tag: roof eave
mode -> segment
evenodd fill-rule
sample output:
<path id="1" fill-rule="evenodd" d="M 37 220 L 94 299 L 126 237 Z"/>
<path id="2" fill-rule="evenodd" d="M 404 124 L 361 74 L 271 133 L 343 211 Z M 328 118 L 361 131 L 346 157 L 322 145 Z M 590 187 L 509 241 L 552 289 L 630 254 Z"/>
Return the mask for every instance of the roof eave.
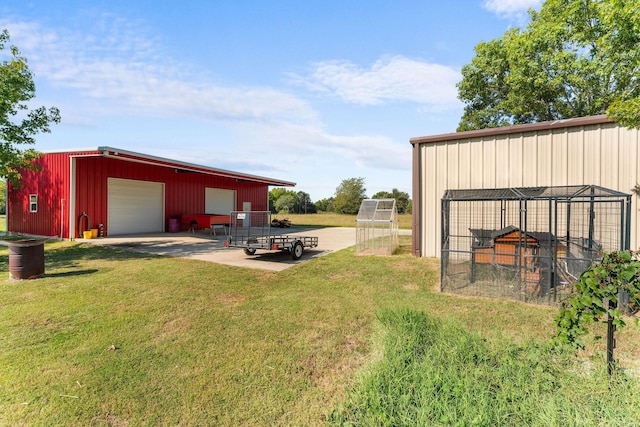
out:
<path id="1" fill-rule="evenodd" d="M 97 155 L 105 157 L 117 158 L 124 161 L 129 161 L 154 165 L 164 167 L 180 169 L 187 171 L 225 177 L 242 181 L 264 184 L 274 186 L 294 187 L 297 183 L 262 176 L 247 174 L 185 162 L 121 149 L 107 146 L 101 146 L 92 148 L 46 151 L 44 153 L 76 153 L 74 157 L 93 156 Z"/>
<path id="2" fill-rule="evenodd" d="M 413 145 L 418 144 L 443 142 L 455 140 L 470 139 L 512 134 L 559 129 L 564 128 L 595 125 L 615 122 L 604 115 L 600 115 L 535 123 L 500 127 L 443 134 L 411 138 L 409 142 Z"/>

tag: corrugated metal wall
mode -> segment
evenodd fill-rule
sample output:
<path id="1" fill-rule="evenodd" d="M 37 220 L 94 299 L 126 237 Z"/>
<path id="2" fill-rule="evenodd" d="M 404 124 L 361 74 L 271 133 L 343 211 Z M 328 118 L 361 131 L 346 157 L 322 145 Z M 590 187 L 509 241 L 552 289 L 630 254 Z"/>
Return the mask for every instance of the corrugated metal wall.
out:
<path id="1" fill-rule="evenodd" d="M 461 189 L 572 185 L 593 184 L 627 193 L 640 181 L 640 152 L 638 148 L 640 138 L 638 130 L 628 129 L 603 119 L 597 119 L 594 124 L 574 126 L 572 121 L 567 121 L 565 128 L 555 125 L 546 130 L 542 124 L 518 126 L 524 131 L 515 133 L 501 133 L 505 129 L 496 129 L 494 136 L 488 133 L 478 136 L 479 132 L 460 133 L 457 140 L 448 135 L 440 142 L 434 137 L 427 137 L 428 142 L 421 142 L 419 138 L 412 139 L 412 143 L 419 144 L 414 161 L 414 204 L 415 223 L 419 226 L 419 240 L 414 239 L 414 247 L 419 241 L 419 248 L 414 248 L 414 254 L 425 256 L 440 256 L 441 234 L 441 199 L 446 189 Z M 640 242 L 638 223 L 640 216 L 638 205 L 638 196 L 634 195 L 632 202 L 631 247 L 637 249 Z M 526 132 L 528 126 L 535 130 Z"/>
<path id="2" fill-rule="evenodd" d="M 236 209 L 241 210 L 243 201 L 251 201 L 253 210 L 268 210 L 268 186 L 264 184 L 253 183 L 199 173 L 176 172 L 176 169 L 119 160 L 111 158 L 96 157 L 94 158 L 78 158 L 77 163 L 77 190 L 76 215 L 79 216 L 83 211 L 87 211 L 93 224 L 104 224 L 108 235 L 107 212 L 107 177 L 160 182 L 165 182 L 165 221 L 173 217 L 177 217 L 189 213 L 205 213 L 205 188 L 209 187 L 236 190 Z"/>
<path id="3" fill-rule="evenodd" d="M 68 227 L 62 223 L 68 223 L 65 218 L 68 214 L 69 192 L 69 159 L 67 154 L 52 154 L 38 161 L 41 171 L 23 171 L 22 176 L 22 187 L 18 189 L 10 189 L 9 198 L 7 205 L 8 211 L 8 231 L 45 236 L 55 236 L 68 235 Z M 29 194 L 36 194 L 38 198 L 38 211 L 34 213 L 29 212 Z"/>
<path id="4" fill-rule="evenodd" d="M 72 234 L 77 238 L 77 220 L 84 211 L 89 215 L 92 227 L 103 223 L 108 234 L 107 213 L 107 177 L 161 182 L 165 182 L 165 220 L 188 213 L 205 213 L 205 187 L 236 190 L 236 210 L 242 210 L 242 202 L 251 202 L 253 210 L 268 210 L 268 185 L 198 173 L 177 173 L 176 169 L 101 157 L 80 156 L 76 160 L 76 174 L 75 229 Z M 40 172 L 24 172 L 23 177 L 23 188 L 11 190 L 9 204 L 9 231 L 47 236 L 69 236 L 70 168 L 70 155 L 78 153 L 47 154 L 39 163 L 43 167 Z M 39 199 L 38 213 L 29 213 L 29 194 L 37 194 Z"/>

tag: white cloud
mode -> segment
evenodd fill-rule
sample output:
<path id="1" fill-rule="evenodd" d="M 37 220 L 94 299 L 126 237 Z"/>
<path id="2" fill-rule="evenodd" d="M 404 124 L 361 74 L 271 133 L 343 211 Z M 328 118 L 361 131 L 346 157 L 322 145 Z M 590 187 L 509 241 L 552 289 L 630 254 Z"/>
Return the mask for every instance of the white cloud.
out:
<path id="1" fill-rule="evenodd" d="M 12 43 L 19 47 L 37 78 L 66 97 L 61 101 L 70 109 L 74 124 L 98 123 L 104 116 L 145 117 L 214 123 L 202 129 L 210 129 L 218 125 L 224 128 L 229 141 L 216 141 L 216 149 L 186 151 L 176 146 L 175 152 L 155 145 L 158 154 L 200 164 L 216 164 L 224 157 L 226 167 L 258 173 L 271 173 L 280 168 L 288 175 L 293 165 L 305 169 L 319 161 L 347 164 L 351 167 L 406 171 L 410 166 L 410 150 L 404 139 L 401 144 L 384 135 L 340 135 L 327 131 L 316 110 L 303 99 L 290 92 L 269 86 L 221 85 L 186 65 L 173 62 L 160 43 L 145 34 L 143 27 L 129 24 L 107 16 L 87 33 L 78 33 L 58 28 L 52 29 L 33 22 L 8 22 L 0 19 L 0 28 L 9 28 Z M 331 61 L 316 65 L 314 72 L 307 82 L 322 90 L 336 92 L 350 103 L 375 104 L 386 102 L 412 102 L 425 105 L 429 108 L 444 108 L 457 102 L 455 85 L 460 73 L 450 68 L 396 56 L 381 59 L 366 71 L 346 62 Z M 69 113 L 63 110 L 64 122 L 68 122 Z M 210 148 L 212 141 L 200 142 L 204 146 Z"/>
<path id="2" fill-rule="evenodd" d="M 278 126 L 257 122 L 252 122 L 241 126 L 239 144 L 234 147 L 233 151 L 225 153 L 226 158 L 236 156 L 245 149 L 249 150 L 248 145 L 259 135 L 261 142 L 260 146 L 252 145 L 250 149 L 253 155 L 257 158 L 267 157 L 269 153 L 277 153 L 283 165 L 288 165 L 309 162 L 315 163 L 321 159 L 351 159 L 357 167 L 377 169 L 396 170 L 407 170 L 411 164 L 411 154 L 410 145 L 403 141 L 399 143 L 384 135 L 338 135 L 328 132 L 321 126 L 301 125 L 281 122 Z"/>
<path id="3" fill-rule="evenodd" d="M 315 121 L 317 114 L 304 100 L 282 90 L 261 86 L 221 86 L 201 76 L 197 76 L 183 64 L 173 64 L 162 51 L 162 47 L 131 26 L 108 17 L 106 23 L 95 25 L 91 34 L 80 34 L 46 29 L 35 23 L 23 22 L 0 22 L 0 26 L 10 29 L 11 43 L 17 45 L 29 61 L 30 67 L 38 79 L 46 79 L 51 86 L 60 89 L 73 89 L 83 97 L 102 101 L 100 113 L 139 114 L 144 116 L 174 118 L 185 117 L 207 121 L 252 120 L 276 120 L 284 118 L 294 121 Z"/>
<path id="4" fill-rule="evenodd" d="M 334 94 L 346 102 L 365 105 L 377 105 L 390 102 L 409 102 L 429 105 L 437 109 L 447 109 L 457 104 L 457 93 L 455 85 L 461 78 L 459 71 L 447 66 L 414 60 L 401 56 L 388 56 L 380 59 L 366 69 L 347 61 L 328 61 L 315 64 L 309 76 L 292 76 L 295 81 L 303 84 L 313 91 Z"/>
<path id="5" fill-rule="evenodd" d="M 485 0 L 483 6 L 488 10 L 504 18 L 513 19 L 520 21 L 524 20 L 526 14 L 529 9 L 539 9 L 543 1 L 544 0 Z"/>

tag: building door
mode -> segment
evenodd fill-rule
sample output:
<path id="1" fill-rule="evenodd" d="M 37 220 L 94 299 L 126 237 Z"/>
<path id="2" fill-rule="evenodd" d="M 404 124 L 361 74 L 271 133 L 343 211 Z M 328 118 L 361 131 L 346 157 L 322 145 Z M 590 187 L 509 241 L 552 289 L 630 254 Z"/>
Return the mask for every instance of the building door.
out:
<path id="1" fill-rule="evenodd" d="M 164 183 L 113 178 L 108 178 L 108 208 L 107 235 L 114 235 L 157 232 L 164 232 Z"/>

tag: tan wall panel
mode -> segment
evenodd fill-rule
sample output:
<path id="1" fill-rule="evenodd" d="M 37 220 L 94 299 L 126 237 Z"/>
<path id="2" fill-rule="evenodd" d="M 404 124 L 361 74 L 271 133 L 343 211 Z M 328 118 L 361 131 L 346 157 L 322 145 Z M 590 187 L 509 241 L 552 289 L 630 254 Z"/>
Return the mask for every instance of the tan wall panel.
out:
<path id="1" fill-rule="evenodd" d="M 583 131 L 584 150 L 583 157 L 584 168 L 583 179 L 581 182 L 576 182 L 576 184 L 589 183 L 597 184 L 600 182 L 601 172 L 601 166 L 600 159 L 601 155 L 600 132 L 599 127 L 597 128 L 592 127 L 587 131 Z"/>
<path id="2" fill-rule="evenodd" d="M 439 152 L 444 151 L 438 147 L 446 148 L 446 144 L 434 144 L 424 158 L 425 169 L 427 180 L 424 187 L 426 200 L 430 201 L 425 207 L 424 213 L 427 235 L 426 233 L 422 244 L 426 253 L 439 253 L 440 247 L 440 211 L 439 207 L 442 196 L 445 189 L 442 187 L 442 183 L 438 184 L 437 174 L 439 169 L 439 173 L 446 176 L 446 171 L 442 171 L 442 168 L 437 167 L 439 161 L 438 156 Z"/>
<path id="3" fill-rule="evenodd" d="M 474 164 L 473 159 L 471 153 L 471 143 L 467 140 L 456 144 L 459 148 L 460 167 L 458 170 L 458 180 L 459 188 L 471 188 L 471 170 Z"/>
<path id="4" fill-rule="evenodd" d="M 569 129 L 566 131 L 568 144 L 567 149 L 568 156 L 567 171 L 567 185 L 575 185 L 581 182 L 584 182 L 584 154 L 585 148 L 582 139 L 583 134 L 582 129 L 578 128 L 573 129 Z"/>
<path id="5" fill-rule="evenodd" d="M 571 185 L 594 184 L 628 193 L 639 180 L 640 166 L 639 131 L 620 127 L 615 124 L 606 124 L 523 133 L 424 143 L 420 147 L 421 164 L 420 177 L 424 187 L 422 193 L 422 238 L 421 251 L 424 256 L 440 256 L 441 199 L 446 189 L 475 188 L 516 187 L 546 185 Z M 631 248 L 638 249 L 640 220 L 639 197 L 634 195 L 632 199 Z"/>
<path id="6" fill-rule="evenodd" d="M 483 147 L 482 140 L 480 139 L 469 140 L 472 163 L 472 166 L 469 171 L 470 180 L 468 188 L 482 188 L 483 178 L 483 166 L 484 168 Z"/>
<path id="7" fill-rule="evenodd" d="M 562 130 L 553 133 L 551 152 L 551 172 L 552 180 L 555 184 L 553 185 L 568 185 L 568 179 L 569 168 L 568 153 L 567 134 L 566 130 Z"/>
<path id="8" fill-rule="evenodd" d="M 518 135 L 509 136 L 507 139 L 509 142 L 510 175 L 508 179 L 508 187 L 524 187 L 522 170 L 523 166 L 523 144 L 522 137 L 519 133 Z"/>
<path id="9" fill-rule="evenodd" d="M 526 187 L 537 186 L 537 134 L 528 134 L 523 136 L 522 141 L 523 150 L 522 167 L 521 171 L 522 175 L 522 185 Z"/>
<path id="10" fill-rule="evenodd" d="M 442 178 L 447 180 L 447 186 L 449 187 L 453 186 L 457 188 L 461 188 L 460 179 L 460 170 L 466 167 L 468 167 L 465 163 L 460 155 L 459 144 L 450 144 L 446 146 L 447 150 L 447 164 L 448 174 Z"/>
<path id="11" fill-rule="evenodd" d="M 496 148 L 495 155 L 495 188 L 501 188 L 510 187 L 510 177 L 513 173 L 514 168 L 510 161 L 510 148 L 509 139 L 503 136 L 496 138 L 495 147 Z"/>
<path id="12" fill-rule="evenodd" d="M 488 139 L 483 141 L 482 140 L 483 151 L 482 164 L 477 166 L 482 172 L 482 188 L 495 188 L 495 176 L 497 167 L 496 162 L 495 139 Z"/>
<path id="13" fill-rule="evenodd" d="M 608 188 L 619 188 L 619 175 L 620 171 L 619 166 L 621 161 L 624 162 L 620 157 L 620 144 L 618 132 L 618 127 L 607 126 L 601 128 L 599 137 L 600 149 L 600 178 L 599 185 Z M 629 192 L 628 188 L 625 192 Z"/>
<path id="14" fill-rule="evenodd" d="M 552 136 L 551 132 L 542 132 L 538 134 L 537 141 L 537 152 L 535 157 L 536 161 L 536 173 L 537 177 L 536 186 L 544 186 L 551 185 L 552 179 L 552 167 L 553 163 L 552 158 Z"/>

